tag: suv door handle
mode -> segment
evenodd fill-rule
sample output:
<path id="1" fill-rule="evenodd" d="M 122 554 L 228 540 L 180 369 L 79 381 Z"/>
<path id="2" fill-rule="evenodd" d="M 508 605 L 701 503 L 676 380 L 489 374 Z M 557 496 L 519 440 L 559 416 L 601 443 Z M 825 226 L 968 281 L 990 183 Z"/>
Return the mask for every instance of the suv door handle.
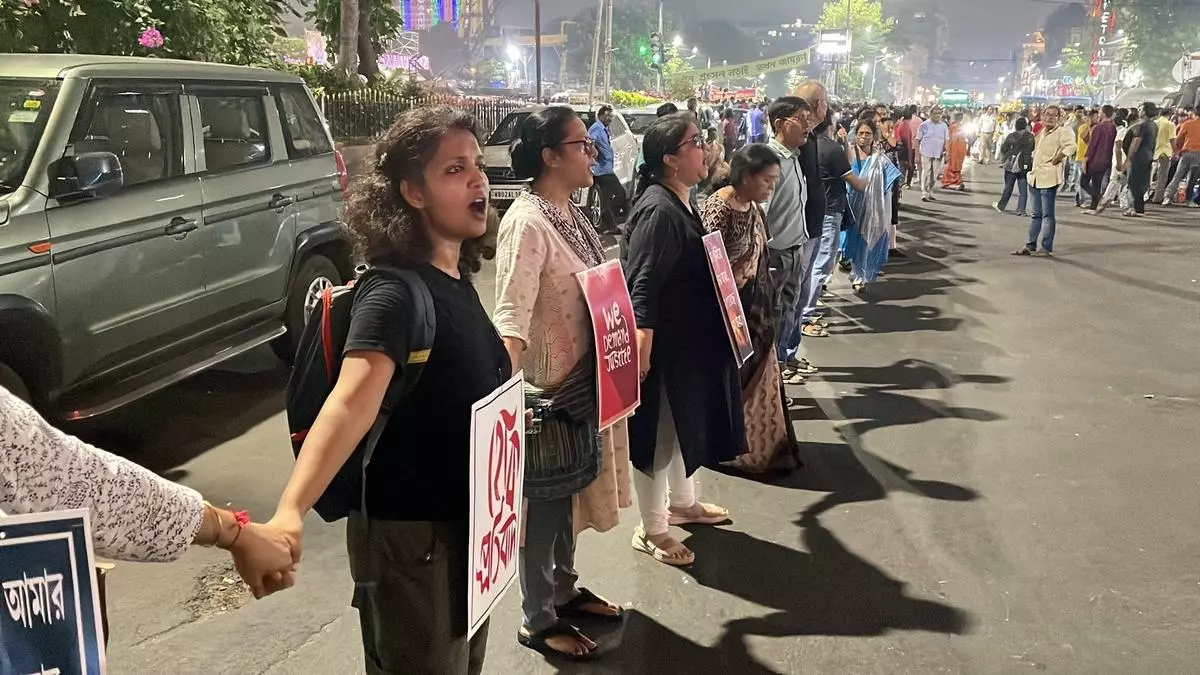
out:
<path id="1" fill-rule="evenodd" d="M 164 233 L 170 236 L 185 235 L 198 229 L 198 225 L 196 219 L 189 219 L 181 217 L 174 217 L 166 227 Z"/>
<path id="2" fill-rule="evenodd" d="M 282 209 L 294 203 L 294 198 L 290 196 L 286 196 L 276 193 L 272 198 L 268 205 L 272 209 L 277 210 Z"/>

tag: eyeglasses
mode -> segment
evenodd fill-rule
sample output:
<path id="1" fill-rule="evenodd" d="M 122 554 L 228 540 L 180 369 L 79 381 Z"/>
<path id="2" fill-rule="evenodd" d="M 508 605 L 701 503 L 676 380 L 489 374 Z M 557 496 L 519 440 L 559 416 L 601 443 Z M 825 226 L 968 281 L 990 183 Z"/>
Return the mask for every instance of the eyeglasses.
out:
<path id="1" fill-rule="evenodd" d="M 582 140 L 564 142 L 560 144 L 561 146 L 576 145 L 581 145 L 581 151 L 585 153 L 596 153 L 596 144 L 594 139 L 591 138 L 581 139 Z"/>
<path id="2" fill-rule="evenodd" d="M 690 144 L 695 146 L 696 148 L 703 149 L 707 146 L 707 142 L 701 133 L 697 133 L 697 134 L 676 146 L 673 151 L 681 149 Z"/>

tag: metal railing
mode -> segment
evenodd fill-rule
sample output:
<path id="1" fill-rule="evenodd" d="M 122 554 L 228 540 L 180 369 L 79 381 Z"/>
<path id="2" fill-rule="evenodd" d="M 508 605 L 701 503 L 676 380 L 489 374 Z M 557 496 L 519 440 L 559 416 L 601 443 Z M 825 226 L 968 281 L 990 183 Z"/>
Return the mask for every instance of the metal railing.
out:
<path id="1" fill-rule="evenodd" d="M 526 104 L 513 100 L 461 97 L 433 94 L 409 97 L 389 92 L 367 89 L 353 91 L 326 93 L 319 97 L 319 102 L 335 140 L 349 142 L 372 142 L 389 129 L 400 113 L 415 108 L 440 105 L 447 105 L 470 112 L 478 118 L 481 134 L 486 137 L 510 113 Z"/>

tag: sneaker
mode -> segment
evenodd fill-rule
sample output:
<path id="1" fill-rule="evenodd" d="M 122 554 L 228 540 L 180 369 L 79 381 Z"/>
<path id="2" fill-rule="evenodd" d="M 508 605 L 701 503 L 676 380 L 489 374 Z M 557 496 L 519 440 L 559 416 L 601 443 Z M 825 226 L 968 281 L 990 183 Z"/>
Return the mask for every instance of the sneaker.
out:
<path id="1" fill-rule="evenodd" d="M 1169 206 L 1173 203 L 1169 197 L 1168 198 L 1164 198 L 1161 203 L 1162 206 Z"/>
<path id="2" fill-rule="evenodd" d="M 1030 215 L 1029 213 L 1025 212 L 1017 212 L 1013 214 L 1018 217 L 1029 217 Z"/>
<path id="3" fill-rule="evenodd" d="M 786 384 L 796 385 L 805 384 L 807 380 L 805 376 L 792 368 L 786 368 L 782 373 L 782 381 Z"/>
<path id="4" fill-rule="evenodd" d="M 1089 208 L 1082 210 L 1083 215 L 1095 215 L 1097 214 L 1097 210 Z"/>
<path id="5" fill-rule="evenodd" d="M 998 201 L 992 203 L 992 208 L 998 213 L 1004 213 L 1004 209 L 1003 209 L 999 206 L 999 202 Z"/>

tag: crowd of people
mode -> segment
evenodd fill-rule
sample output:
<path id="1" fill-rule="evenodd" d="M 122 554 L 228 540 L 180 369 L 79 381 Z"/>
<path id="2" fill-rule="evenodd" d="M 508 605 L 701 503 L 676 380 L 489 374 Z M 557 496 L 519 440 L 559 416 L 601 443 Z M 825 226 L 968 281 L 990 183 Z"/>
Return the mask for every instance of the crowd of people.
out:
<path id="1" fill-rule="evenodd" d="M 1048 255 L 1053 252 L 1056 196 L 1074 192 L 1077 205 L 1099 213 L 1115 198 L 1140 215 L 1146 200 L 1170 204 L 1180 185 L 1193 186 L 1200 167 L 1200 109 L 1182 123 L 1148 103 L 1139 111 L 1042 109 L 1004 116 L 989 108 L 970 121 L 965 113 L 878 104 L 834 111 L 823 84 L 809 80 L 794 93 L 751 109 L 747 143 L 731 142 L 729 109 L 681 111 L 667 103 L 645 133 L 636 194 L 623 231 L 620 254 L 635 315 L 642 405 L 632 417 L 600 432 L 595 421 L 595 349 L 589 315 L 576 275 L 606 259 L 600 237 L 570 195 L 593 184 L 604 140 L 568 107 L 546 107 L 525 118 L 510 148 L 513 171 L 529 185 L 497 225 L 495 311 L 488 316 L 470 279 L 480 268 L 480 240 L 488 229 L 487 182 L 475 119 L 451 108 L 420 108 L 403 113 L 378 145 L 373 165 L 351 187 L 344 221 L 366 263 L 414 270 L 432 297 L 438 329 L 420 380 L 387 421 L 364 479 L 364 509 L 350 516 L 345 535 L 368 673 L 480 673 L 488 638 L 486 624 L 468 640 L 466 629 L 469 443 L 472 406 L 519 371 L 565 433 L 553 439 L 581 461 L 591 458 L 601 468 L 583 485 L 567 482 L 527 504 L 518 566 L 523 618 L 517 642 L 540 652 L 576 659 L 596 658 L 599 646 L 577 623 L 621 620 L 621 606 L 579 584 L 574 543 L 583 530 L 611 531 L 636 494 L 640 518 L 631 546 L 663 565 L 690 566 L 697 555 L 672 535 L 671 526 L 722 524 L 731 510 L 701 500 L 697 469 L 716 466 L 750 475 L 799 467 L 786 385 L 802 384 L 819 369 L 805 357 L 803 342 L 829 337 L 828 285 L 840 266 L 857 291 L 878 279 L 887 260 L 905 258 L 895 239 L 903 193 L 917 178 L 923 201 L 936 200 L 936 189 L 964 191 L 963 164 L 973 152 L 982 164 L 999 161 L 1005 172 L 1004 192 L 994 207 L 1003 212 L 1019 187 L 1017 213 L 1027 214 L 1027 187 L 1032 193 L 1030 236 L 1017 255 Z M 380 274 L 358 287 L 337 380 L 302 448 L 273 518 L 264 523 L 204 503 L 200 496 L 51 428 L 26 405 L 0 389 L 0 508 L 21 514 L 79 505 L 91 508 L 100 552 L 119 558 L 168 560 L 193 543 L 228 548 L 257 597 L 292 586 L 300 558 L 306 516 L 376 422 L 390 386 L 408 369 L 415 301 L 407 284 Z M 754 354 L 744 365 L 734 360 L 701 237 L 720 232 L 745 311 Z"/>

